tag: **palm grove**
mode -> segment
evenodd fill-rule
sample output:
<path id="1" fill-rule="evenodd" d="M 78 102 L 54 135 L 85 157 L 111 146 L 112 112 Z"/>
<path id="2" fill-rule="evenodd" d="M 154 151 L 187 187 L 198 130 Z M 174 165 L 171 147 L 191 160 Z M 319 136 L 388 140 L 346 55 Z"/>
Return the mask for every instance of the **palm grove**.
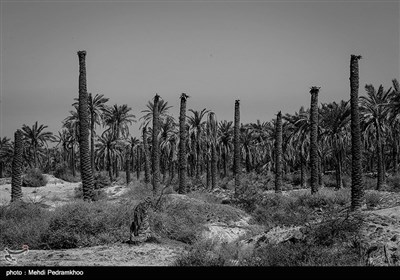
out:
<path id="1" fill-rule="evenodd" d="M 277 193 L 285 189 L 285 176 L 296 176 L 300 188 L 310 187 L 312 195 L 323 185 L 323 173 L 335 174 L 335 188 L 339 189 L 345 186 L 345 176 L 351 177 L 351 209 L 356 210 L 363 205 L 363 175 L 376 174 L 376 189 L 381 190 L 385 185 L 386 174 L 390 173 L 395 177 L 398 173 L 398 155 L 400 124 L 399 118 L 400 86 L 395 78 L 391 88 L 385 90 L 382 85 L 377 88 L 370 84 L 365 85 L 365 95 L 359 96 L 359 73 L 358 66 L 361 56 L 352 55 L 350 61 L 350 99 L 318 105 L 320 87 L 312 86 L 310 90 L 310 109 L 300 108 L 297 112 L 284 114 L 278 112 L 276 118 L 269 121 L 244 124 L 240 122 L 240 100 L 234 100 L 232 121 L 217 121 L 217 114 L 205 108 L 201 110 L 187 109 L 191 97 L 183 92 L 180 97 L 180 112 L 178 121 L 170 115 L 168 102 L 157 94 L 149 101 L 138 120 L 127 104 L 110 106 L 104 94 L 89 94 L 86 85 L 86 51 L 79 51 L 79 94 L 72 106 L 69 116 L 64 119 L 61 131 L 54 135 L 46 130 L 47 126 L 36 123 L 31 126 L 25 125 L 15 132 L 14 143 L 7 136 L 0 139 L 1 150 L 0 177 L 11 176 L 12 192 L 11 201 L 20 200 L 22 196 L 21 187 L 21 178 L 23 171 L 34 168 L 50 173 L 62 170 L 74 178 L 80 177 L 82 181 L 83 199 L 89 202 L 92 198 L 95 178 L 101 173 L 106 173 L 111 183 L 120 177 L 120 172 L 125 172 L 125 181 L 128 185 L 136 173 L 136 180 L 142 180 L 152 189 L 155 196 L 161 192 L 161 185 L 171 184 L 178 193 L 186 193 L 199 184 L 209 190 L 217 187 L 222 179 L 233 178 L 236 196 L 242 192 L 241 179 L 249 173 L 263 175 L 274 174 L 274 188 Z M 130 136 L 129 125 L 137 121 L 141 122 L 141 138 Z M 48 147 L 48 142 L 58 143 L 53 148 Z M 96 132 L 102 127 L 102 133 Z"/>

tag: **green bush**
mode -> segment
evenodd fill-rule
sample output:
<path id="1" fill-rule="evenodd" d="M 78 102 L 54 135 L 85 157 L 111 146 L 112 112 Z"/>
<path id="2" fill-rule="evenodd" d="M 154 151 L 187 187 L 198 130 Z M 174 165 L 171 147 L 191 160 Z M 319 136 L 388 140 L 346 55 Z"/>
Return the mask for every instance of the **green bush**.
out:
<path id="1" fill-rule="evenodd" d="M 203 228 L 203 224 L 205 221 L 205 217 L 198 215 L 188 203 L 178 203 L 176 204 L 170 204 L 160 212 L 149 211 L 150 223 L 151 226 L 158 235 L 174 240 L 176 240 L 188 244 L 192 244 L 199 238 L 199 234 Z"/>
<path id="2" fill-rule="evenodd" d="M 108 175 L 103 172 L 98 172 L 94 174 L 94 189 L 96 190 L 104 188 L 111 185 L 111 182 Z"/>
<path id="3" fill-rule="evenodd" d="M 129 231 L 129 222 L 131 218 L 133 207 L 126 205 L 119 205 L 100 202 L 88 203 L 82 201 L 65 205 L 55 210 L 49 221 L 48 229 L 40 235 L 41 244 L 41 248 L 46 249 L 64 249 L 107 244 L 127 239 Z"/>
<path id="4" fill-rule="evenodd" d="M 271 194 L 265 198 L 261 203 L 257 205 L 252 215 L 253 219 L 256 223 L 261 224 L 270 228 L 279 225 L 284 225 L 288 226 L 293 225 L 300 225 L 305 223 L 309 218 L 311 211 L 307 207 L 300 205 L 298 198 L 294 197 L 287 196 L 280 194 Z"/>
<path id="5" fill-rule="evenodd" d="M 366 192 L 365 196 L 367 207 L 368 207 L 372 208 L 377 206 L 381 203 L 382 199 L 382 197 L 380 193 L 376 191 L 368 191 L 370 192 Z"/>
<path id="6" fill-rule="evenodd" d="M 44 186 L 47 184 L 47 180 L 46 178 L 39 169 L 35 168 L 33 168 L 27 170 L 27 174 L 22 178 L 22 186 L 27 187 L 39 187 Z"/>
<path id="7" fill-rule="evenodd" d="M 367 176 L 364 176 L 363 180 L 364 188 L 367 190 L 375 190 L 377 186 L 377 179 L 375 178 L 371 178 Z"/>
<path id="8" fill-rule="evenodd" d="M 46 210 L 42 209 L 39 205 L 35 204 L 20 202 L 14 202 L 9 205 L 0 207 L 0 248 L 8 247 L 10 249 L 21 249 L 22 245 L 26 244 L 31 249 L 39 249 L 41 244 L 40 239 L 41 234 L 47 230 L 51 213 Z"/>
<path id="9" fill-rule="evenodd" d="M 185 252 L 179 256 L 176 260 L 173 265 L 178 266 L 223 266 L 227 264 L 226 260 L 222 257 L 220 253 L 215 249 L 215 245 L 209 240 L 200 241 L 193 245 L 191 249 L 187 252 Z"/>
<path id="10" fill-rule="evenodd" d="M 387 186 L 389 191 L 396 192 L 400 192 L 400 175 L 394 175 L 396 176 L 391 176 L 387 178 Z"/>

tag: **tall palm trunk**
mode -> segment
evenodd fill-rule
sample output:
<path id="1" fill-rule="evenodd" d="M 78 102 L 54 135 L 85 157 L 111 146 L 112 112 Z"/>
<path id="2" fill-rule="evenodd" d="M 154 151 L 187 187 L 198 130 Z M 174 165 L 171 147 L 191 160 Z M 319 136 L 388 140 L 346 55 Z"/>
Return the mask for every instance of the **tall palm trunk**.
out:
<path id="1" fill-rule="evenodd" d="M 22 184 L 22 164 L 23 142 L 23 135 L 21 130 L 17 130 L 14 135 L 14 155 L 12 163 L 12 167 L 11 188 L 11 202 L 17 201 L 22 199 L 22 192 L 21 188 Z"/>
<path id="2" fill-rule="evenodd" d="M 393 171 L 394 175 L 398 175 L 398 147 L 397 140 L 398 139 L 394 140 L 393 149 L 393 155 L 392 153 L 393 161 Z"/>
<path id="3" fill-rule="evenodd" d="M 76 175 L 75 160 L 75 156 L 74 145 L 72 145 L 71 150 L 71 166 L 72 176 L 75 177 Z"/>
<path id="4" fill-rule="evenodd" d="M 139 182 L 140 177 L 141 167 L 141 161 L 140 150 L 140 146 L 137 146 L 136 150 L 137 152 L 136 165 L 137 179 Z"/>
<path id="5" fill-rule="evenodd" d="M 211 188 L 214 189 L 217 185 L 217 172 L 218 174 L 217 167 L 217 153 L 215 145 L 212 145 L 211 150 Z"/>
<path id="6" fill-rule="evenodd" d="M 186 104 L 188 96 L 183 92 L 181 96 L 180 108 L 179 127 L 179 135 L 180 139 L 179 144 L 178 158 L 179 164 L 178 162 L 179 168 L 179 183 L 178 192 L 183 194 L 186 190 L 186 181 L 187 169 L 186 146 L 187 139 L 186 122 Z"/>
<path id="7" fill-rule="evenodd" d="M 108 147 L 107 150 L 107 168 L 109 175 L 110 180 L 112 183 L 113 179 L 112 164 L 112 160 L 110 151 L 110 147 Z"/>
<path id="8" fill-rule="evenodd" d="M 91 162 L 89 146 L 89 116 L 88 99 L 88 95 L 86 85 L 86 68 L 85 61 L 86 51 L 78 51 L 79 63 L 79 111 L 80 133 L 79 143 L 80 147 L 80 164 L 82 181 L 83 197 L 85 201 L 89 201 L 92 199 L 94 183 Z"/>
<path id="9" fill-rule="evenodd" d="M 382 144 L 381 133 L 380 129 L 377 124 L 375 127 L 376 128 L 377 140 L 376 146 L 377 154 L 377 184 L 376 189 L 379 190 L 381 189 L 384 183 L 384 166 L 382 148 Z"/>
<path id="10" fill-rule="evenodd" d="M 350 83 L 351 121 L 352 150 L 352 176 L 351 199 L 351 211 L 357 210 L 361 208 L 364 196 L 364 191 L 362 183 L 362 150 L 361 134 L 360 125 L 358 93 L 359 85 L 359 71 L 358 60 L 361 59 L 361 56 L 351 55 L 350 66 Z"/>
<path id="11" fill-rule="evenodd" d="M 300 176 L 300 180 L 301 188 L 305 188 L 306 186 L 306 161 L 303 155 L 301 153 L 300 158 Z"/>
<path id="12" fill-rule="evenodd" d="M 237 195 L 239 190 L 240 184 L 240 169 L 241 171 L 240 162 L 240 132 L 239 128 L 240 122 L 240 102 L 239 100 L 235 100 L 234 122 L 234 166 L 235 188 L 235 194 Z"/>
<path id="13" fill-rule="evenodd" d="M 135 161 L 134 152 L 134 148 L 131 148 L 130 155 L 131 153 L 131 167 L 130 165 L 132 173 L 134 173 L 136 169 L 135 166 Z"/>
<path id="14" fill-rule="evenodd" d="M 282 140 L 282 118 L 281 111 L 279 111 L 277 115 L 276 128 L 275 150 L 276 151 L 275 170 L 275 192 L 278 193 L 282 192 Z"/>
<path id="15" fill-rule="evenodd" d="M 144 182 L 147 184 L 150 183 L 150 159 L 148 147 L 147 132 L 147 126 L 144 126 L 142 130 L 143 137 L 144 163 L 145 174 L 145 178 Z"/>
<path id="16" fill-rule="evenodd" d="M 130 152 L 130 148 L 128 148 L 126 154 L 126 168 L 125 166 L 126 172 L 126 184 L 129 185 L 131 179 L 130 178 L 130 170 L 131 172 L 130 164 L 131 162 L 130 157 L 131 153 Z"/>
<path id="17" fill-rule="evenodd" d="M 310 121 L 311 126 L 310 145 L 310 156 L 311 178 L 311 193 L 313 194 L 317 192 L 319 183 L 318 180 L 318 141 L 318 97 L 319 87 L 312 87 L 310 91 L 311 95 Z"/>
<path id="18" fill-rule="evenodd" d="M 343 187 L 342 172 L 342 162 L 340 152 L 336 147 L 336 145 L 335 144 L 336 160 L 336 189 L 339 189 Z"/>
<path id="19" fill-rule="evenodd" d="M 205 155 L 206 163 L 206 184 L 208 190 L 211 186 L 211 166 L 210 157 L 208 154 L 206 157 Z M 211 148 L 208 143 L 207 145 L 209 149 L 210 148 L 211 150 Z"/>
<path id="20" fill-rule="evenodd" d="M 154 98 L 153 115 L 153 143 L 152 154 L 153 176 L 153 193 L 154 197 L 158 196 L 160 189 L 160 148 L 158 138 L 159 133 L 160 129 L 159 110 L 159 96 L 157 93 Z"/>
<path id="21" fill-rule="evenodd" d="M 95 172 L 94 149 L 94 137 L 95 129 L 94 131 L 95 121 L 95 115 L 93 109 L 94 108 L 90 108 L 90 115 L 91 119 L 90 124 L 90 132 L 91 130 L 90 137 L 90 154 L 91 162 L 92 174 L 96 173 Z M 93 102 L 92 95 L 90 92 L 88 96 L 89 103 L 92 107 Z"/>

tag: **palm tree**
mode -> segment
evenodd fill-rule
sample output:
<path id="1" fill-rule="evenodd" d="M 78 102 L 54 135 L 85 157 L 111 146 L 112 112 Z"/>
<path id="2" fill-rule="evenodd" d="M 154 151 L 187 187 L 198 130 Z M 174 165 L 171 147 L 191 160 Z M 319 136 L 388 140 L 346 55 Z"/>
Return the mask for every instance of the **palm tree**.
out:
<path id="1" fill-rule="evenodd" d="M 127 138 L 129 133 L 129 129 L 128 125 L 135 122 L 135 116 L 129 112 L 132 110 L 127 104 L 119 105 L 115 104 L 115 105 L 111 107 L 107 107 L 104 111 L 104 123 L 109 127 L 106 129 L 111 131 L 116 139 L 120 139 L 121 135 L 125 139 Z M 118 177 L 118 159 L 114 157 L 114 167 L 116 176 Z"/>
<path id="2" fill-rule="evenodd" d="M 21 130 L 17 130 L 14 135 L 14 155 L 12 163 L 12 167 L 11 190 L 11 202 L 17 201 L 22 199 L 22 192 L 21 188 L 22 182 L 22 163 L 23 141 L 23 134 Z"/>
<path id="3" fill-rule="evenodd" d="M 84 201 L 89 201 L 92 199 L 94 184 L 94 180 L 92 171 L 90 154 L 89 145 L 89 116 L 88 99 L 88 95 L 86 85 L 86 67 L 85 63 L 86 51 L 78 51 L 79 63 L 79 107 L 80 137 L 79 141 L 80 153 L 80 164 L 82 181 L 83 197 Z"/>
<path id="4" fill-rule="evenodd" d="M 66 117 L 63 121 L 63 127 L 67 128 L 66 133 L 66 148 L 71 151 L 70 160 L 70 165 L 72 173 L 72 174 L 75 178 L 76 174 L 75 169 L 75 147 L 78 145 L 79 141 L 79 133 L 80 129 L 79 120 L 78 107 L 74 106 L 76 110 L 74 111 L 70 111 L 70 116 Z"/>
<path id="5" fill-rule="evenodd" d="M 237 195 L 239 190 L 240 184 L 240 157 L 241 159 L 240 152 L 240 102 L 239 100 L 235 100 L 234 122 L 234 166 L 235 188 L 235 194 Z"/>
<path id="6" fill-rule="evenodd" d="M 209 180 L 211 180 L 211 187 L 213 190 L 216 186 L 216 182 L 217 166 L 217 149 L 216 151 L 218 138 L 217 137 L 218 123 L 216 119 L 215 113 L 211 112 L 209 112 L 207 118 L 207 134 L 209 141 L 208 141 L 210 149 L 209 155 L 210 153 L 211 164 L 207 164 L 212 166 L 207 166 L 207 172 L 211 173 L 209 177 L 208 178 L 207 182 L 209 185 Z"/>
<path id="7" fill-rule="evenodd" d="M 134 149 L 137 148 L 140 143 L 140 140 L 138 138 L 134 137 L 131 136 L 128 140 L 129 145 L 130 149 L 131 159 L 131 166 L 133 172 L 134 170 Z"/>
<path id="8" fill-rule="evenodd" d="M 318 191 L 318 93 L 320 88 L 313 86 L 310 91 L 311 97 L 310 120 L 311 129 L 310 136 L 310 156 L 311 178 L 311 193 L 313 194 Z"/>
<path id="9" fill-rule="evenodd" d="M 126 184 L 129 185 L 130 181 L 130 157 L 132 156 L 131 154 L 131 150 L 129 145 L 126 145 L 126 151 L 125 156 L 126 156 L 125 160 L 126 176 Z"/>
<path id="10" fill-rule="evenodd" d="M 160 153 L 159 138 L 158 140 L 160 128 L 159 111 L 158 107 L 159 103 L 159 96 L 157 93 L 154 98 L 153 115 L 153 135 L 152 154 L 153 176 L 153 194 L 155 198 L 158 194 L 160 190 Z"/>
<path id="11" fill-rule="evenodd" d="M 232 126 L 233 122 L 224 120 L 225 121 L 221 121 L 218 125 L 218 132 L 217 147 L 219 144 L 219 148 L 221 152 L 222 161 L 223 169 L 223 176 L 226 177 L 227 175 L 227 165 L 229 161 L 229 156 L 233 149 L 232 141 L 233 137 L 233 128 Z"/>
<path id="12" fill-rule="evenodd" d="M 42 124 L 38 127 L 38 123 L 36 120 L 35 124 L 30 127 L 25 124 L 23 124 L 22 128 L 22 132 L 25 139 L 28 143 L 30 149 L 33 156 L 33 164 L 36 169 L 38 165 L 38 155 L 40 155 L 40 150 L 39 150 L 42 146 L 46 144 L 47 141 L 50 141 L 55 139 L 52 134 L 52 132 L 44 131 L 44 130 L 49 127 Z"/>
<path id="13" fill-rule="evenodd" d="M 282 190 L 281 191 L 282 185 L 282 134 L 282 115 L 280 110 L 277 115 L 276 124 L 276 133 L 275 148 L 276 152 L 275 171 L 275 192 L 279 194 Z"/>
<path id="14" fill-rule="evenodd" d="M 186 146 L 187 139 L 186 124 L 186 104 L 188 96 L 184 93 L 182 93 L 180 99 L 181 99 L 180 106 L 179 129 L 179 145 L 178 158 L 179 164 L 178 162 L 179 168 L 179 182 L 178 193 L 182 193 L 186 192 L 186 175 L 187 169 Z"/>
<path id="15" fill-rule="evenodd" d="M 201 152 L 203 149 L 203 143 L 204 141 L 203 136 L 203 132 L 205 124 L 205 121 L 203 121 L 203 117 L 210 111 L 204 108 L 200 111 L 198 111 L 191 109 L 187 110 L 193 114 L 192 116 L 188 116 L 188 124 L 189 124 L 191 128 L 194 141 L 193 145 L 194 147 L 193 151 L 195 160 L 194 163 L 196 167 L 196 177 L 198 178 L 200 175 L 200 171 L 202 159 L 201 156 Z"/>
<path id="16" fill-rule="evenodd" d="M 12 149 L 11 139 L 6 137 L 2 137 L 4 138 L 0 138 L 0 178 L 3 178 L 4 172 L 3 174 L 5 166 L 11 161 L 13 153 L 13 147 Z"/>
<path id="17" fill-rule="evenodd" d="M 146 124 L 142 129 L 143 145 L 144 154 L 144 158 L 145 166 L 144 164 L 145 172 L 145 181 L 143 181 L 147 184 L 150 183 L 150 159 L 148 145 L 147 128 Z"/>
<path id="18" fill-rule="evenodd" d="M 353 211 L 358 209 L 361 207 L 364 195 L 364 191 L 362 183 L 362 154 L 361 147 L 362 149 L 361 134 L 360 126 L 359 107 L 358 95 L 359 83 L 359 69 L 358 60 L 361 59 L 361 56 L 351 55 L 350 66 L 350 93 L 351 115 L 351 124 L 352 146 L 352 176 L 351 199 L 351 210 Z"/>
<path id="19" fill-rule="evenodd" d="M 240 141 L 241 147 L 240 152 L 243 157 L 244 157 L 246 169 L 247 172 L 250 172 L 252 168 L 253 156 L 254 138 L 252 130 L 250 125 L 247 124 L 245 125 L 242 124 L 240 128 Z"/>
<path id="20" fill-rule="evenodd" d="M 149 124 L 153 117 L 154 108 L 154 104 L 152 101 L 148 101 L 148 104 L 146 104 L 146 109 L 141 111 L 141 112 L 146 114 L 139 119 L 143 119 L 143 121 L 142 126 L 146 126 Z M 168 110 L 173 107 L 172 106 L 168 106 L 168 102 L 167 102 L 162 99 L 159 100 L 158 109 L 160 121 L 161 122 L 165 121 L 164 120 L 168 115 Z"/>
<path id="21" fill-rule="evenodd" d="M 175 174 L 175 166 L 177 159 L 177 149 L 176 144 L 178 141 L 178 133 L 176 129 L 177 125 L 173 117 L 168 115 L 161 125 L 160 135 L 160 139 L 159 143 L 161 151 L 161 157 L 160 162 L 163 175 L 163 182 L 165 181 L 167 166 L 170 173 L 170 180 L 172 180 Z"/>
<path id="22" fill-rule="evenodd" d="M 350 103 L 342 100 L 339 104 L 335 102 L 327 104 L 322 104 L 321 113 L 322 118 L 321 123 L 322 128 L 323 126 L 323 131 L 321 135 L 322 141 L 326 143 L 331 147 L 336 167 L 335 166 L 336 174 L 336 188 L 342 188 L 342 172 L 343 160 L 345 157 L 346 148 L 350 140 L 349 128 L 350 116 Z"/>
<path id="23" fill-rule="evenodd" d="M 103 162 L 106 162 L 106 168 L 109 174 L 110 181 L 113 181 L 112 163 L 112 159 L 121 156 L 121 151 L 124 144 L 122 140 L 116 139 L 111 130 L 105 130 L 100 137 L 97 137 L 96 148 L 97 157 L 103 160 Z"/>
<path id="24" fill-rule="evenodd" d="M 95 128 L 96 124 L 100 126 L 100 120 L 104 119 L 103 118 L 103 112 L 105 111 L 106 107 L 105 103 L 110 99 L 106 98 L 105 98 L 103 94 L 96 94 L 93 99 L 91 92 L 88 95 L 88 102 L 90 118 L 90 132 L 91 130 L 90 136 L 91 164 L 93 175 L 95 171 L 94 158 L 94 140 L 96 135 Z M 75 98 L 76 102 L 72 104 L 75 107 L 77 107 L 79 103 L 78 99 Z"/>
<path id="25" fill-rule="evenodd" d="M 363 123 L 365 127 L 364 130 L 369 132 L 374 131 L 376 143 L 377 161 L 377 190 L 380 190 L 383 185 L 385 181 L 384 170 L 383 153 L 383 149 L 382 144 L 388 115 L 390 111 L 390 107 L 385 105 L 389 103 L 390 97 L 391 89 L 385 91 L 381 84 L 377 92 L 372 84 L 364 86 L 368 96 L 360 96 L 360 109 L 363 114 Z"/>
<path id="26" fill-rule="evenodd" d="M 300 167 L 300 175 L 301 187 L 304 188 L 306 187 L 306 168 L 307 158 L 309 157 L 310 135 L 310 127 L 311 129 L 310 120 L 310 114 L 309 110 L 304 110 L 304 107 L 301 107 L 300 110 L 293 115 L 287 114 L 284 117 L 287 122 L 291 127 L 291 132 L 289 136 L 289 140 L 290 144 L 294 149 L 298 151 Z"/>
<path id="27" fill-rule="evenodd" d="M 389 131 L 392 141 L 392 146 L 393 168 L 393 172 L 396 176 L 398 173 L 398 158 L 399 148 L 400 142 L 399 144 L 400 126 L 400 85 L 396 78 L 392 80 L 393 85 L 393 89 L 390 95 L 390 101 L 388 105 L 390 108 L 389 119 L 390 125 L 392 129 Z"/>

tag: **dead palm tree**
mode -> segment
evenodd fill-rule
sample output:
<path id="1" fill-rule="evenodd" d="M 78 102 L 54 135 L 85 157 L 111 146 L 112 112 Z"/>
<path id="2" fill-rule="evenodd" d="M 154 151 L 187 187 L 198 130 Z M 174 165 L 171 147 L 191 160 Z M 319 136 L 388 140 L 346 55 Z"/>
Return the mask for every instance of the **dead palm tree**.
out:
<path id="1" fill-rule="evenodd" d="M 157 93 L 154 98 L 153 115 L 153 135 L 152 152 L 153 177 L 153 193 L 154 197 L 158 196 L 158 194 L 160 190 L 160 148 L 159 141 L 158 137 L 159 137 L 160 126 L 159 111 L 158 107 L 159 103 L 159 96 Z"/>
<path id="2" fill-rule="evenodd" d="M 282 134 L 282 115 L 280 110 L 277 115 L 276 124 L 276 131 L 275 148 L 276 152 L 275 171 L 275 192 L 279 194 L 282 190 L 281 191 L 282 185 Z"/>
<path id="3" fill-rule="evenodd" d="M 235 100 L 234 122 L 234 166 L 235 188 L 235 194 L 237 195 L 239 190 L 240 184 L 240 158 L 241 160 L 240 151 L 240 100 Z"/>
<path id="4" fill-rule="evenodd" d="M 186 177 L 187 169 L 186 146 L 187 139 L 186 122 L 186 104 L 188 96 L 184 93 L 182 93 L 180 99 L 181 99 L 180 106 L 179 129 L 179 145 L 178 158 L 179 164 L 178 162 L 179 168 L 179 182 L 178 193 L 182 193 L 186 192 Z"/>
<path id="5" fill-rule="evenodd" d="M 311 193 L 313 194 L 318 191 L 318 93 L 320 88 L 313 86 L 310 91 L 311 97 L 310 120 L 311 127 L 310 136 L 310 157 L 311 179 Z"/>
<path id="6" fill-rule="evenodd" d="M 361 56 L 351 55 L 350 66 L 350 92 L 351 114 L 351 124 L 352 146 L 352 176 L 351 199 L 351 211 L 357 210 L 361 208 L 364 196 L 364 191 L 362 183 L 362 152 L 361 150 L 362 146 L 361 137 L 358 94 L 359 84 L 359 69 L 358 60 L 361 59 Z"/>
<path id="7" fill-rule="evenodd" d="M 21 188 L 22 184 L 22 164 L 23 142 L 23 135 L 21 131 L 22 130 L 17 130 L 14 135 L 14 155 L 12 163 L 12 167 L 11 190 L 11 202 L 17 201 L 22 199 L 22 192 Z"/>
<path id="8" fill-rule="evenodd" d="M 79 63 L 79 111 L 80 133 L 79 141 L 80 153 L 80 164 L 82 181 L 83 197 L 84 201 L 89 201 L 92 199 L 94 184 L 89 146 L 89 119 L 88 96 L 86 84 L 86 68 L 85 61 L 86 51 L 78 51 Z"/>

